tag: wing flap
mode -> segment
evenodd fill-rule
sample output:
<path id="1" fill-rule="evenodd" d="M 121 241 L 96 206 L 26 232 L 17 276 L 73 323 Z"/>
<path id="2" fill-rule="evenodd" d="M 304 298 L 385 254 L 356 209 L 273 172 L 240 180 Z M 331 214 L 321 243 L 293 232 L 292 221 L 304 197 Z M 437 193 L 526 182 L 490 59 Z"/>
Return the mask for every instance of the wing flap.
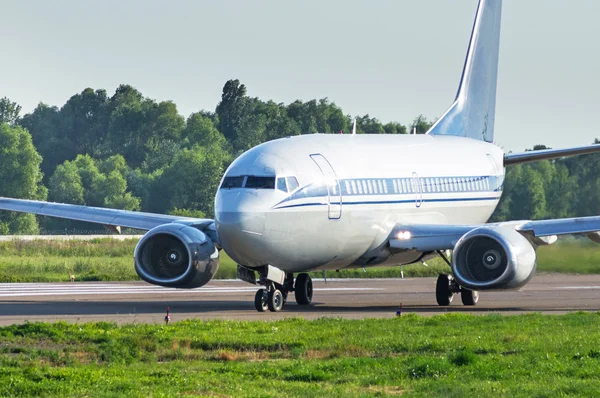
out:
<path id="1" fill-rule="evenodd" d="M 143 230 L 149 230 L 160 225 L 175 222 L 192 223 L 203 227 L 211 224 L 214 220 L 206 219 L 198 219 L 167 215 L 123 210 L 102 208 L 29 200 L 5 198 L 0 198 L 0 210 L 6 210 L 67 219 L 102 224 L 110 226 L 118 226 L 138 229 Z"/>
<path id="2" fill-rule="evenodd" d="M 593 234 L 600 231 L 600 216 L 593 216 L 591 217 L 587 217 L 560 219 L 533 221 L 527 221 L 516 229 L 520 232 L 529 232 L 537 237 L 568 235 L 584 235 Z"/>

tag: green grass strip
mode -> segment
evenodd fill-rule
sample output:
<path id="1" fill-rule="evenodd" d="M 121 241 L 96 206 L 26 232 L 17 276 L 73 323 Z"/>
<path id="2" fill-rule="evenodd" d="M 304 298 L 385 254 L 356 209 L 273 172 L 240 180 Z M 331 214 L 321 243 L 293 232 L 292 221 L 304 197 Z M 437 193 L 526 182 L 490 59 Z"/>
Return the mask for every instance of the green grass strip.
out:
<path id="1" fill-rule="evenodd" d="M 90 241 L 73 240 L 61 241 L 16 241 L 0 242 L 0 282 L 66 282 L 70 280 L 70 275 L 75 275 L 77 281 L 130 281 L 139 279 L 133 268 L 133 252 L 138 240 L 133 239 L 122 241 L 107 239 L 98 239 Z M 586 240 L 567 240 L 548 247 L 541 247 L 538 251 L 538 271 L 586 274 L 600 274 L 600 247 Z M 354 278 L 400 277 L 400 267 L 370 268 L 365 272 L 361 269 L 343 270 L 339 272 L 328 271 L 327 277 Z M 428 267 L 418 264 L 403 267 L 405 277 L 415 277 L 436 276 L 441 273 L 449 273 L 449 268 L 440 258 L 427 261 Z M 221 263 L 216 279 L 234 279 L 236 275 L 236 264 L 221 250 Z M 311 274 L 315 277 L 323 277 L 321 272 Z"/>
<path id="2" fill-rule="evenodd" d="M 390 319 L 360 320 L 322 319 L 311 321 L 296 319 L 267 322 L 207 321 L 186 321 L 165 325 L 116 325 L 112 323 L 57 324 L 31 323 L 0 328 L 0 396 L 196 396 L 288 396 L 311 397 L 336 396 L 499 396 L 514 397 L 579 395 L 584 396 L 600 396 L 600 313 L 574 313 L 560 316 L 534 314 L 513 316 L 474 316 L 453 314 L 431 317 L 411 315 Z"/>

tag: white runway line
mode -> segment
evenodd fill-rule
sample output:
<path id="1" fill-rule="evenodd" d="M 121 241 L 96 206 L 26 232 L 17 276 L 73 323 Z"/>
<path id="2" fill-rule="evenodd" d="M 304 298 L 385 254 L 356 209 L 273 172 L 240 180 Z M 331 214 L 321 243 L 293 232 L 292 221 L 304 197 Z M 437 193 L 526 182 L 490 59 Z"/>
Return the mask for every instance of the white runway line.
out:
<path id="1" fill-rule="evenodd" d="M 244 293 L 251 293 L 256 291 L 258 287 L 217 287 L 213 286 L 194 289 L 181 289 L 169 288 L 147 285 L 91 284 L 47 284 L 35 283 L 29 284 L 22 283 L 18 284 L 0 284 L 0 298 L 5 297 L 24 297 L 47 296 L 65 296 L 88 295 L 128 295 L 151 294 L 157 295 L 172 294 L 180 295 L 181 294 L 190 295 L 201 294 Z M 379 288 L 371 288 L 357 287 L 355 288 L 316 288 L 315 291 L 369 291 L 386 290 Z"/>
<path id="2" fill-rule="evenodd" d="M 581 289 L 590 290 L 595 290 L 600 289 L 600 286 L 564 286 L 562 287 L 558 287 L 558 289 L 577 290 Z"/>

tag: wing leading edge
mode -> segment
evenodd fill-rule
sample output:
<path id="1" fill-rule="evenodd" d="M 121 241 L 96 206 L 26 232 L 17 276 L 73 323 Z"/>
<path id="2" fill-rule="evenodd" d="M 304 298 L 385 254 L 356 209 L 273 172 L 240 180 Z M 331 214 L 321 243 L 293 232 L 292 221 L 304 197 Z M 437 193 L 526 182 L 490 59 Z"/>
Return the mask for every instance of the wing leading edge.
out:
<path id="1" fill-rule="evenodd" d="M 0 198 L 0 210 L 5 210 L 28 213 L 39 215 L 82 221 L 117 227 L 125 227 L 143 230 L 149 230 L 160 225 L 176 222 L 180 222 L 188 224 L 194 224 L 202 229 L 214 222 L 209 219 L 199 219 L 123 210 L 92 207 L 21 199 Z"/>
<path id="2" fill-rule="evenodd" d="M 555 241 L 549 238 L 566 235 L 582 235 L 586 236 L 595 242 L 600 244 L 600 216 L 533 221 L 516 221 L 475 225 L 399 225 L 394 228 L 389 238 L 390 248 L 398 250 L 414 250 L 425 252 L 453 249 L 461 237 L 473 229 L 487 227 L 500 227 L 511 228 L 531 239 L 537 244 L 548 244 Z"/>

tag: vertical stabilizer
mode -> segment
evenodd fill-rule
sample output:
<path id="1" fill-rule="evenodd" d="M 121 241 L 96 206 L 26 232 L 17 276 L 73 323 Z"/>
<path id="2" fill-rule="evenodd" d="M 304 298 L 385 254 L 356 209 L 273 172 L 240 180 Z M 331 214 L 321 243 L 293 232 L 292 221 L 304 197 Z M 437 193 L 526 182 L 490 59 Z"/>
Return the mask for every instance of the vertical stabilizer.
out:
<path id="1" fill-rule="evenodd" d="M 494 138 L 494 128 L 498 61 L 502 0 L 480 0 L 478 6 L 462 75 L 457 95 L 455 101 L 445 114 L 431 127 L 427 134 L 438 135 L 449 135 L 465 137 L 491 142 Z"/>

